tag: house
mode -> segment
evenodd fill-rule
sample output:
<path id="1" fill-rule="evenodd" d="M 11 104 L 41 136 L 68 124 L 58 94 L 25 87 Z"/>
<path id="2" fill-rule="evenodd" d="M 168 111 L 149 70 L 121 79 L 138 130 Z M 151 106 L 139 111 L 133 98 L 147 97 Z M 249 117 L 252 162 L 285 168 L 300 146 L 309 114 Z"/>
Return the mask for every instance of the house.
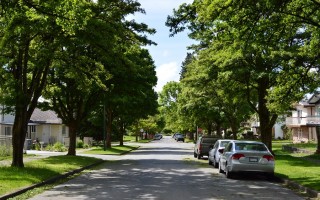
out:
<path id="1" fill-rule="evenodd" d="M 316 91 L 312 96 L 305 100 L 300 101 L 300 102 L 295 104 L 295 109 L 296 110 L 292 111 L 292 116 L 286 118 L 286 125 L 291 131 L 293 143 L 297 143 L 313 141 L 317 141 L 316 130 L 318 129 L 319 131 L 320 123 L 320 93 Z"/>
<path id="2" fill-rule="evenodd" d="M 275 123 L 272 129 L 272 137 L 275 139 L 283 139 L 284 137 L 284 133 L 282 129 L 283 124 L 284 126 L 284 121 L 283 123 L 282 120 Z M 251 130 L 255 136 L 260 136 L 261 132 L 260 129 L 260 123 L 256 116 L 256 119 L 252 122 L 251 123 Z"/>
<path id="3" fill-rule="evenodd" d="M 32 141 L 37 139 L 45 144 L 53 144 L 57 142 L 65 143 L 65 140 L 68 140 L 69 134 L 68 126 L 67 128 L 63 123 L 62 125 L 62 120 L 58 117 L 56 113 L 52 111 L 43 111 L 37 108 L 36 108 L 33 113 L 28 124 L 27 134 L 26 136 L 26 140 L 30 140 Z M 9 114 L 0 114 L 0 137 L 2 140 L 2 144 L 5 139 L 5 143 L 8 143 L 8 139 L 10 141 L 12 137 L 12 129 L 14 121 L 14 116 Z M 0 143 L 1 146 L 1 140 Z"/>

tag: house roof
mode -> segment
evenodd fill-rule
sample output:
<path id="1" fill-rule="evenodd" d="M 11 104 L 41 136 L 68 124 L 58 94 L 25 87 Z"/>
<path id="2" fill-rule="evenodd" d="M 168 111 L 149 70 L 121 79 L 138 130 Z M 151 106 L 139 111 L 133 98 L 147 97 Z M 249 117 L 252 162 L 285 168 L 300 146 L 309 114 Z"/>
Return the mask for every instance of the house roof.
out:
<path id="1" fill-rule="evenodd" d="M 313 104 L 315 104 L 320 103 L 320 92 L 315 92 L 310 98 L 308 101 L 308 103 Z"/>
<path id="2" fill-rule="evenodd" d="M 37 123 L 41 123 L 58 124 L 62 124 L 62 120 L 59 118 L 55 112 L 50 110 L 46 111 L 43 111 L 37 108 L 36 108 L 33 113 L 30 119 L 30 122 Z"/>

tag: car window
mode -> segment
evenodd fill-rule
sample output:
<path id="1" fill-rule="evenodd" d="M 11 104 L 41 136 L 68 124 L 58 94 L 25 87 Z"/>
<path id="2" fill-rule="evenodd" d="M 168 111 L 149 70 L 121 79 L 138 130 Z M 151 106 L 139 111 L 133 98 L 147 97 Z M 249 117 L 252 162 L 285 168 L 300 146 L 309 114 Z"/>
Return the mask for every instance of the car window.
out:
<path id="1" fill-rule="evenodd" d="M 218 147 L 219 143 L 220 142 L 216 142 L 213 148 L 217 149 L 216 148 Z"/>
<path id="2" fill-rule="evenodd" d="M 228 141 L 221 141 L 220 146 L 220 147 L 224 147 L 230 142 Z"/>
<path id="3" fill-rule="evenodd" d="M 215 143 L 217 139 L 213 138 L 203 138 L 202 143 L 214 144 Z"/>
<path id="4" fill-rule="evenodd" d="M 227 152 L 231 151 L 233 144 L 234 143 L 229 143 L 225 149 L 225 152 Z"/>
<path id="5" fill-rule="evenodd" d="M 250 143 L 237 143 L 235 147 L 236 150 L 243 150 L 247 151 L 245 150 L 256 151 L 267 151 L 266 147 L 262 144 Z"/>

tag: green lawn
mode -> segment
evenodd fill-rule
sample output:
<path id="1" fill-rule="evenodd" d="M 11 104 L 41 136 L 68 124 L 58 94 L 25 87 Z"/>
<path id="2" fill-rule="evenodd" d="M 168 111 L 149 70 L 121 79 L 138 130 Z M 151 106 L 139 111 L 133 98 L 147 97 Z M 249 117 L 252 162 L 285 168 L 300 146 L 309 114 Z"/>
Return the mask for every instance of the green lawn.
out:
<path id="1" fill-rule="evenodd" d="M 287 152 L 282 150 L 282 145 L 287 144 L 294 145 L 292 146 L 296 147 L 309 150 L 311 152 L 315 152 L 316 148 L 316 143 L 298 144 L 291 144 L 290 141 L 273 141 L 273 150 L 275 154 L 276 163 L 275 172 L 278 177 L 286 178 L 301 184 L 302 185 L 318 191 L 320 191 L 320 156 L 312 153 L 306 154 L 308 153 L 293 153 Z"/>
<path id="2" fill-rule="evenodd" d="M 8 166 L 0 167 L 0 195 L 2 195 L 15 191 L 20 188 L 26 187 L 49 179 L 58 175 L 77 169 L 96 163 L 101 160 L 96 158 L 76 156 L 53 156 L 47 158 L 26 162 L 24 168 L 16 168 Z"/>

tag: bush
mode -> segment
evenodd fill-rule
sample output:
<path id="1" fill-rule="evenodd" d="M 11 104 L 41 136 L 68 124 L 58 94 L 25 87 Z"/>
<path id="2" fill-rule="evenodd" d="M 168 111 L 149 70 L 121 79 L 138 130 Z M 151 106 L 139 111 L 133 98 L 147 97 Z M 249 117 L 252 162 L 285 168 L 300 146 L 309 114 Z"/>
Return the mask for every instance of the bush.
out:
<path id="1" fill-rule="evenodd" d="M 53 145 L 53 150 L 58 152 L 62 152 L 66 151 L 66 148 L 62 143 L 58 142 Z"/>
<path id="2" fill-rule="evenodd" d="M 12 149 L 10 146 L 9 148 L 6 146 L 0 146 L 0 157 L 3 157 L 12 155 Z"/>
<path id="3" fill-rule="evenodd" d="M 83 148 L 84 146 L 84 142 L 82 140 L 78 140 L 76 146 L 76 148 Z"/>
<path id="4" fill-rule="evenodd" d="M 85 149 L 89 149 L 90 148 L 89 144 L 84 144 L 83 147 Z"/>
<path id="5" fill-rule="evenodd" d="M 46 151 L 54 151 L 53 145 L 52 144 L 48 144 L 45 148 Z"/>

